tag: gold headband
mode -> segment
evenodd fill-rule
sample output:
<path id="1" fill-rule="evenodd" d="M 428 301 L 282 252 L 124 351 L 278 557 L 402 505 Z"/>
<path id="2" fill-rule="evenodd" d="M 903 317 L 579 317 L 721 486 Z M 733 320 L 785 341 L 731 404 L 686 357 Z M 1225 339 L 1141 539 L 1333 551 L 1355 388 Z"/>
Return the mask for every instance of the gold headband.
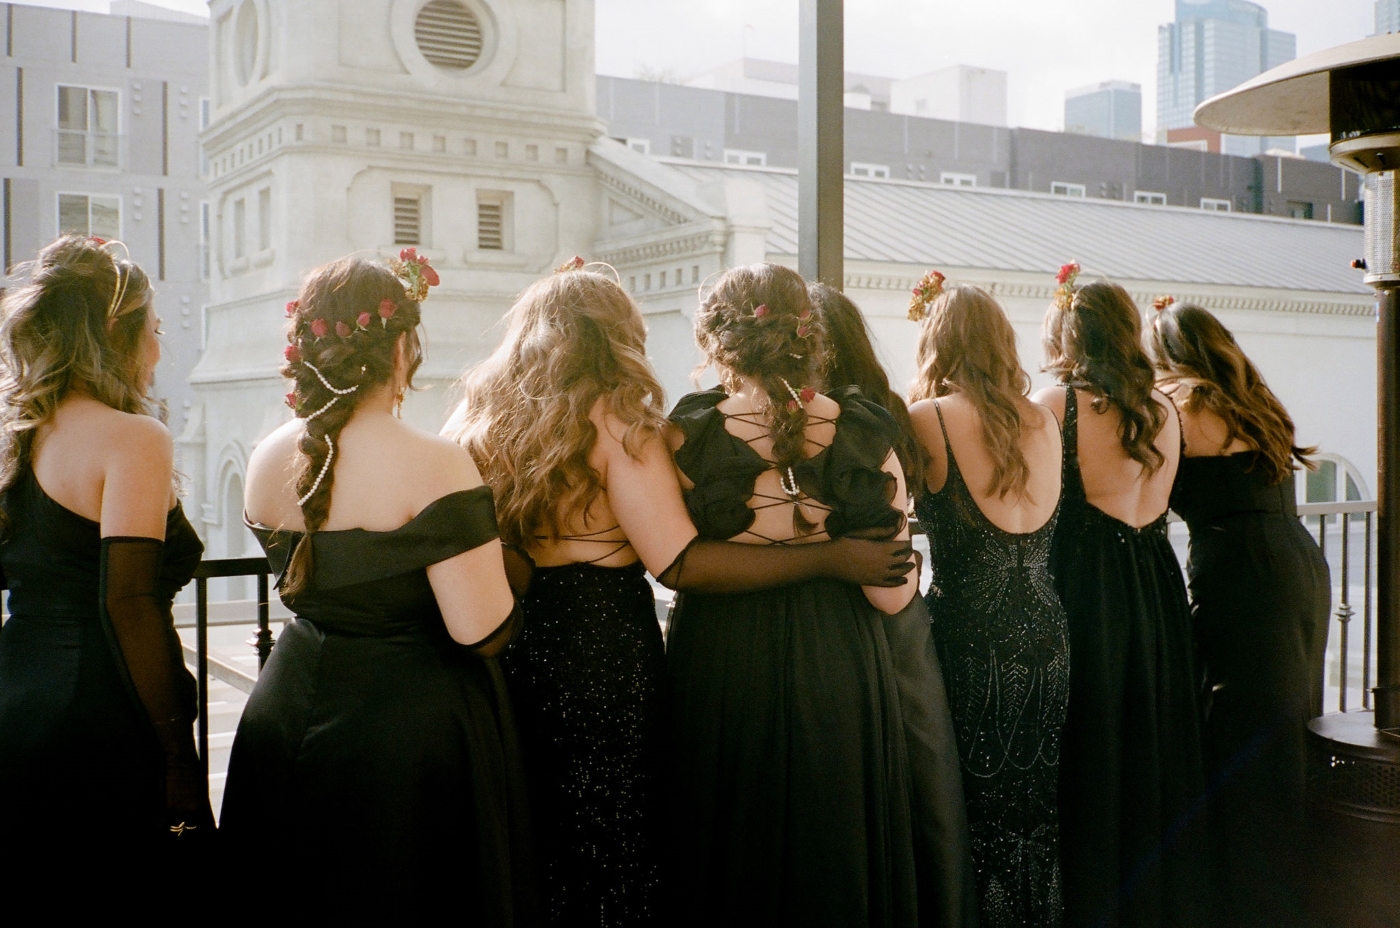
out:
<path id="1" fill-rule="evenodd" d="M 105 241 L 98 239 L 99 246 L 112 260 L 117 279 L 112 298 L 107 310 L 107 318 L 109 322 L 117 317 L 128 287 L 130 276 L 126 266 L 130 263 L 130 255 L 126 245 L 120 241 Z M 120 246 L 125 256 L 119 259 L 115 252 L 114 246 Z"/>

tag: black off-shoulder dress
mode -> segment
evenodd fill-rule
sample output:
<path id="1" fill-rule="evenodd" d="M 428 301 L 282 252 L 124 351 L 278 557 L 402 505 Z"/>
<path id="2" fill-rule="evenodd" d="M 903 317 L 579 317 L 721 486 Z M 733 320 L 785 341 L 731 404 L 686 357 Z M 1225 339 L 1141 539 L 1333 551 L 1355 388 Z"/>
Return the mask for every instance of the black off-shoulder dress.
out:
<path id="1" fill-rule="evenodd" d="M 220 828 L 233 851 L 286 860 L 307 891 L 288 895 L 287 905 L 311 913 L 406 917 L 412 913 L 449 911 L 466 924 L 505 926 L 535 923 L 536 891 L 528 849 L 524 783 L 511 713 L 498 664 L 450 640 L 425 569 L 497 537 L 491 491 L 481 487 L 440 497 L 398 530 L 379 532 L 355 529 L 313 534 L 313 575 L 307 589 L 285 601 L 297 617 L 283 630 L 243 712 L 231 754 Z M 252 525 L 280 579 L 300 535 Z"/>
<path id="2" fill-rule="evenodd" d="M 955 747 L 923 610 L 908 627 L 893 628 L 856 585 L 818 580 L 753 593 L 681 596 L 668 635 L 668 664 L 673 687 L 673 852 L 668 860 L 675 925 L 913 926 L 966 924 L 976 919 Z M 832 444 L 794 468 L 794 477 L 809 498 L 830 509 L 824 526 L 833 537 L 874 526 L 896 527 L 902 516 L 891 507 L 891 478 L 882 470 L 896 430 L 887 413 L 850 390 L 834 395 L 841 407 Z M 755 519 L 749 504 L 758 475 L 773 466 L 726 429 L 718 405 L 726 394 L 717 390 L 684 397 L 670 416 L 686 435 L 675 460 L 695 486 L 684 496 L 701 536 L 725 540 L 746 531 Z M 943 744 L 914 744 L 905 717 L 921 716 L 924 734 L 945 738 Z"/>

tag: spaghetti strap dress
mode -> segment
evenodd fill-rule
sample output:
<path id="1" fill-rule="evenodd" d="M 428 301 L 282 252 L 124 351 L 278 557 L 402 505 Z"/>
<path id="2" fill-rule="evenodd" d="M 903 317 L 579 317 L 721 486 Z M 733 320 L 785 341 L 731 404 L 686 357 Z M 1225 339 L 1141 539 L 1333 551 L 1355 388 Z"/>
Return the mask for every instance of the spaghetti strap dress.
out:
<path id="1" fill-rule="evenodd" d="M 1076 391 L 1067 386 L 1064 424 L 1064 472 L 1062 510 L 1052 546 L 1051 567 L 1068 620 L 1070 640 L 1070 693 L 1060 764 L 1060 822 L 1066 926 L 1151 928 L 1197 928 L 1210 922 L 1207 819 L 1203 795 L 1203 761 L 1190 616 L 1181 569 L 1166 534 L 1166 513 L 1137 529 L 1088 503 L 1078 462 Z"/>
<path id="2" fill-rule="evenodd" d="M 291 865 L 306 893 L 285 893 L 285 906 L 307 914 L 398 918 L 449 911 L 468 925 L 510 926 L 535 923 L 536 891 L 530 855 L 523 776 L 510 706 L 498 664 L 450 639 L 425 568 L 497 538 L 492 491 L 481 487 L 440 497 L 399 529 L 322 531 L 312 534 L 313 572 L 304 590 L 283 600 L 295 615 L 280 635 L 239 722 L 230 760 L 220 827 L 233 852 L 250 861 L 271 854 Z M 252 525 L 281 584 L 299 533 Z"/>
<path id="3" fill-rule="evenodd" d="M 825 578 L 746 594 L 682 594 L 668 632 L 668 664 L 673 692 L 670 877 L 671 924 L 847 926 L 971 925 L 977 918 L 965 858 L 966 836 L 954 743 L 931 746 L 949 759 L 943 779 L 930 775 L 939 765 L 911 763 L 900 677 L 925 667 L 921 681 L 905 679 L 906 699 L 922 699 L 931 717 L 944 712 L 927 625 L 891 629 L 857 586 Z M 834 537 L 872 527 L 897 528 L 903 516 L 890 505 L 894 479 L 882 470 L 896 432 L 888 413 L 849 390 L 832 395 L 840 405 L 832 444 L 792 468 L 806 505 L 828 509 L 824 529 Z M 677 464 L 694 485 L 684 497 L 701 536 L 727 540 L 748 531 L 756 506 L 793 504 L 754 496 L 755 479 L 773 465 L 725 428 L 721 389 L 682 398 L 670 416 L 686 439 L 676 453 Z M 896 657 L 894 647 L 928 652 Z"/>
<path id="4" fill-rule="evenodd" d="M 660 834 L 667 752 L 665 654 L 653 591 L 641 562 L 615 568 L 583 562 L 535 569 L 523 606 L 524 625 L 502 660 L 517 718 L 528 778 L 532 822 L 541 869 L 547 924 L 558 926 L 638 926 L 659 924 Z M 610 530 L 569 539 L 612 546 L 597 561 L 626 548 L 628 542 L 598 539 L 618 533 Z"/>
<path id="5" fill-rule="evenodd" d="M 1050 549 L 1059 514 L 1059 505 L 1042 526 L 1028 533 L 1008 533 L 984 516 L 965 481 L 948 439 L 940 406 L 935 401 L 948 463 L 947 481 L 938 492 L 920 494 L 915 507 L 929 539 L 933 580 L 927 598 L 957 736 L 976 873 L 981 928 L 1051 928 L 1062 923 L 1062 896 L 1057 799 L 1061 735 L 1069 698 L 1070 655 L 1066 617 L 1049 572 Z"/>
<path id="6" fill-rule="evenodd" d="M 1314 539 L 1298 519 L 1292 478 L 1269 484 L 1253 450 L 1231 455 L 1184 458 L 1172 493 L 1172 507 L 1186 522 L 1191 535 L 1187 571 L 1196 640 L 1205 678 L 1207 770 L 1217 789 L 1212 802 L 1212 827 L 1224 912 L 1231 925 L 1290 926 L 1306 918 L 1300 891 L 1308 843 L 1304 829 L 1308 721 L 1320 713 L 1331 588 L 1328 566 Z"/>

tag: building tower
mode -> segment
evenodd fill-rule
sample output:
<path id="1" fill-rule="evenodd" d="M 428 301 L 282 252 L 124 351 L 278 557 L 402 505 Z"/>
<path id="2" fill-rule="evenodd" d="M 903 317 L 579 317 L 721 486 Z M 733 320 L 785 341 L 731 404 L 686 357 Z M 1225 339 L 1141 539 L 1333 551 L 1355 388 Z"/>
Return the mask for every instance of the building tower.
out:
<path id="1" fill-rule="evenodd" d="M 1141 113 L 1142 94 L 1140 84 L 1121 81 L 1105 81 L 1099 83 L 1067 91 L 1064 109 L 1064 127 L 1066 132 L 1134 142 L 1142 142 Z"/>
<path id="2" fill-rule="evenodd" d="M 433 389 L 408 403 L 405 415 L 434 430 L 441 423 L 455 377 L 499 339 L 493 328 L 520 289 L 595 240 L 598 206 L 597 183 L 585 155 L 602 130 L 594 114 L 593 0 L 212 0 L 210 34 L 212 120 L 201 137 L 209 163 L 212 245 L 206 350 L 194 373 L 195 408 L 181 441 L 182 463 L 193 487 L 187 508 L 203 530 L 212 557 L 240 556 L 253 544 L 241 523 L 243 478 L 250 448 L 287 418 L 279 370 L 284 339 L 284 305 L 294 297 L 305 271 L 349 253 L 387 257 L 410 245 L 430 257 L 443 278 L 424 308 L 427 360 L 417 380 Z"/>
<path id="3" fill-rule="evenodd" d="M 1268 13 L 1263 7 L 1245 0 L 1175 0 L 1175 22 L 1159 26 L 1158 97 L 1157 121 L 1159 141 L 1171 141 L 1170 130 L 1194 128 L 1193 109 L 1200 103 L 1296 56 L 1296 35 L 1268 28 Z M 1294 149 L 1293 139 L 1227 137 L 1223 143 L 1224 153 L 1248 156 L 1276 148 Z"/>

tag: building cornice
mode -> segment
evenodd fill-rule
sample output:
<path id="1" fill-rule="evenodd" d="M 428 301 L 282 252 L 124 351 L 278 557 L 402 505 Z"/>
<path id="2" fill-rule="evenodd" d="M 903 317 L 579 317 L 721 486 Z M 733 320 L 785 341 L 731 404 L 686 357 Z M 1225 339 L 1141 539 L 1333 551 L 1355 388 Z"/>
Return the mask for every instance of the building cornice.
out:
<path id="1" fill-rule="evenodd" d="M 619 268 L 643 265 L 681 256 L 695 256 L 722 253 L 726 247 L 727 235 L 722 228 L 697 229 L 698 224 L 689 224 L 684 227 L 666 231 L 663 238 L 655 233 L 647 240 L 627 244 L 603 241 L 598 243 L 600 250 L 596 259 Z"/>

